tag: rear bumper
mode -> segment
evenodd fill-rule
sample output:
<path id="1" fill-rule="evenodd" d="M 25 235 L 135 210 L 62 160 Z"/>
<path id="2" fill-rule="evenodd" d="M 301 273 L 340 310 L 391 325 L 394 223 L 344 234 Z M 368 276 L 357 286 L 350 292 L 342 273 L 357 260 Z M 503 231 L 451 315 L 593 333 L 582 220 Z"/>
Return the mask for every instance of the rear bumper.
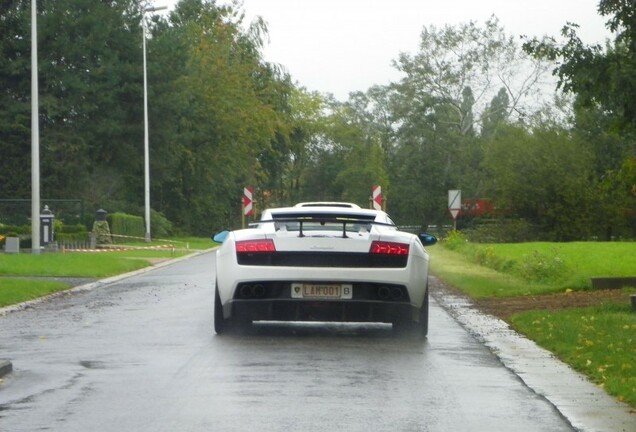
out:
<path id="1" fill-rule="evenodd" d="M 419 309 L 408 303 L 400 303 L 376 301 L 336 300 L 338 301 L 324 300 L 311 301 L 296 299 L 233 299 L 224 305 L 224 315 L 252 321 L 319 321 L 342 322 L 375 322 L 390 323 L 406 321 L 417 321 L 419 314 Z"/>
<path id="2" fill-rule="evenodd" d="M 410 303 L 414 305 L 421 305 L 423 301 L 427 283 L 428 267 L 426 262 L 416 263 L 404 269 L 373 269 L 313 268 L 283 267 L 233 266 L 232 263 L 227 264 L 222 261 L 217 261 L 217 280 L 221 302 L 225 304 L 236 297 L 237 290 L 241 285 L 259 283 L 268 285 L 281 283 L 287 285 L 296 282 L 304 282 L 350 284 L 354 284 L 354 296 L 357 291 L 356 285 L 360 284 L 373 285 L 398 285 L 406 288 Z M 274 299 L 281 296 L 267 295 L 267 299 Z M 359 300 L 377 300 L 372 297 Z M 282 296 L 289 299 L 290 295 L 287 293 Z"/>

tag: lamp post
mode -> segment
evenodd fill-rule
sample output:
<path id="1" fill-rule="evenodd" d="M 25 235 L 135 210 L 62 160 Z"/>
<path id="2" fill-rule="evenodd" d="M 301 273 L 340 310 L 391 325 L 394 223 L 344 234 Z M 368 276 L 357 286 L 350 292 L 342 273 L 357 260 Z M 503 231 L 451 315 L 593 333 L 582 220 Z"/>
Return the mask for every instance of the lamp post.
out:
<path id="1" fill-rule="evenodd" d="M 162 7 L 147 7 L 142 10 L 142 30 L 143 60 L 143 76 L 144 98 L 144 184 L 145 206 L 145 242 L 151 242 L 150 223 L 150 189 L 149 166 L 149 139 L 148 116 L 147 74 L 146 49 L 146 25 L 145 16 L 146 12 L 153 12 L 166 9 L 168 8 L 164 6 Z"/>
<path id="2" fill-rule="evenodd" d="M 32 254 L 36 255 L 40 253 L 40 169 L 39 146 L 39 105 L 37 43 L 37 13 L 36 0 L 31 0 L 31 40 L 31 97 L 32 101 L 31 112 L 31 130 L 32 142 L 31 151 L 32 155 L 31 167 L 32 179 L 31 216 Z"/>

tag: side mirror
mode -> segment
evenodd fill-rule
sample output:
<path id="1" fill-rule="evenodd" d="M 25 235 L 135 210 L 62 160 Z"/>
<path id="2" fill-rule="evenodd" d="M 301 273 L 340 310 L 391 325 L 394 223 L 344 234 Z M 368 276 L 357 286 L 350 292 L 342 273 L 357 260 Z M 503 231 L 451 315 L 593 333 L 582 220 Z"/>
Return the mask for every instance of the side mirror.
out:
<path id="1" fill-rule="evenodd" d="M 227 238 L 229 234 L 229 231 L 225 230 L 215 234 L 212 238 L 212 240 L 218 243 L 223 243 Z"/>
<path id="2" fill-rule="evenodd" d="M 419 237 L 421 241 L 424 246 L 431 246 L 437 243 L 437 238 L 434 236 L 427 233 L 421 233 L 420 232 Z"/>

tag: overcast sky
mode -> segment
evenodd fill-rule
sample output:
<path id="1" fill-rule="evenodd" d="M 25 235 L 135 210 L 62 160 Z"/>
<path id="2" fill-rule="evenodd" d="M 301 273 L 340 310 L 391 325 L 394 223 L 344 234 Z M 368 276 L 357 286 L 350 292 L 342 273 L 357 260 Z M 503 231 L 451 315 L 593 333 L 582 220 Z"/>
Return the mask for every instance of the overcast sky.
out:
<path id="1" fill-rule="evenodd" d="M 482 23 L 495 14 L 509 35 L 556 36 L 567 21 L 580 24 L 580 35 L 586 43 L 601 43 L 610 35 L 604 25 L 606 20 L 597 14 L 598 0 L 357 0 L 243 0 L 248 22 L 256 16 L 262 16 L 268 24 L 270 41 L 264 52 L 266 61 L 282 64 L 297 83 L 311 91 L 331 93 L 340 100 L 346 100 L 350 91 L 364 91 L 374 84 L 384 85 L 400 79 L 400 73 L 391 65 L 401 52 L 416 53 L 422 27 L 434 25 L 440 28 L 447 24 L 454 25 L 471 21 Z M 154 6 L 173 5 L 177 0 L 154 0 Z M 217 3 L 228 3 L 222 0 Z"/>

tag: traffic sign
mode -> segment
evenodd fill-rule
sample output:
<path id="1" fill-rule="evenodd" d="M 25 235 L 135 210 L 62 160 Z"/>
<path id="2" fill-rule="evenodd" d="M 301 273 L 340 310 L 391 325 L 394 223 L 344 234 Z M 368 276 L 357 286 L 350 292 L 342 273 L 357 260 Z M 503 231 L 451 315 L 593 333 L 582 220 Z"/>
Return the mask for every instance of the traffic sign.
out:
<path id="1" fill-rule="evenodd" d="M 244 187 L 243 204 L 244 214 L 245 216 L 249 216 L 253 214 L 253 188 L 249 187 Z"/>
<path id="2" fill-rule="evenodd" d="M 372 191 L 372 200 L 373 208 L 376 210 L 382 210 L 382 195 L 381 186 L 377 185 L 374 185 Z"/>
<path id="3" fill-rule="evenodd" d="M 448 190 L 448 209 L 450 214 L 454 221 L 456 220 L 461 210 L 461 190 Z"/>

